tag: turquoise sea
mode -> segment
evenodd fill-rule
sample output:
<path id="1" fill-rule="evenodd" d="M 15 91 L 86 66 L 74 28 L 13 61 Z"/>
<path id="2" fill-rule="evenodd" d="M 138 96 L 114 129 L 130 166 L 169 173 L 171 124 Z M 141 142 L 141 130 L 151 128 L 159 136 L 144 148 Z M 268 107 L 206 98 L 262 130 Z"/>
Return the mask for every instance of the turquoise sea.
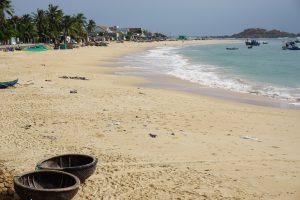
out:
<path id="1" fill-rule="evenodd" d="M 269 98 L 283 100 L 295 105 L 300 105 L 300 51 L 281 50 L 282 40 L 263 40 L 269 43 L 248 49 L 244 43 L 226 44 L 200 45 L 172 47 L 166 46 L 148 50 L 138 54 L 127 56 L 127 67 L 141 69 L 147 72 L 152 72 L 174 76 L 179 78 L 212 88 L 220 88 L 242 93 L 247 93 L 269 97 Z M 226 50 L 227 47 L 235 47 L 240 48 L 237 50 Z"/>

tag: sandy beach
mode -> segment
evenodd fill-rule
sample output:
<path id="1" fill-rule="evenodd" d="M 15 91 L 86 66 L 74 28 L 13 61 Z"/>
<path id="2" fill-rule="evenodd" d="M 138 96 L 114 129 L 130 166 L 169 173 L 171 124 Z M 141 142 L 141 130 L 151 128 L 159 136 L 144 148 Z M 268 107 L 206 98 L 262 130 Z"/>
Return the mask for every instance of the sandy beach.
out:
<path id="1" fill-rule="evenodd" d="M 107 47 L 87 47 L 71 50 L 61 51 L 0 53 L 0 82 L 19 78 L 19 85 L 0 91 L 0 164 L 15 171 L 15 175 L 28 171 L 32 171 L 39 160 L 55 155 L 70 153 L 82 153 L 96 156 L 99 160 L 96 172 L 81 187 L 74 200 L 123 199 L 231 199 L 295 200 L 300 199 L 300 110 L 274 108 L 238 103 L 191 93 L 139 86 L 146 81 L 143 77 L 120 76 L 113 73 L 124 69 L 116 67 L 117 60 L 122 56 L 156 46 L 169 45 L 182 45 L 183 42 L 172 42 L 138 43 L 127 42 L 123 43 L 112 43 Z M 222 40 L 191 41 L 190 44 L 205 44 L 231 42 Z M 89 80 L 63 79 L 62 76 L 76 76 L 85 77 Z M 69 92 L 77 89 L 75 95 Z M 149 134 L 157 135 L 153 139 Z"/>

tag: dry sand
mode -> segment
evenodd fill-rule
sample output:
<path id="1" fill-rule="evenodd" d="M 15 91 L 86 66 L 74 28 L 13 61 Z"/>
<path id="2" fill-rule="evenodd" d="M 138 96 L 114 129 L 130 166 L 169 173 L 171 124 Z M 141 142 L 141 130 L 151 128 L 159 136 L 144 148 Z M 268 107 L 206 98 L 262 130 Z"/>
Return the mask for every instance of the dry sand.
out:
<path id="1" fill-rule="evenodd" d="M 106 47 L 91 47 L 62 51 L 51 51 L 36 53 L 22 52 L 8 53 L 0 52 L 0 81 L 19 78 L 21 85 L 0 91 L 0 164 L 19 173 L 33 170 L 38 161 L 49 156 L 67 153 L 84 153 L 94 155 L 99 159 L 96 173 L 82 186 L 75 200 L 88 199 L 251 199 L 280 200 L 300 199 L 300 111 L 271 108 L 235 103 L 187 93 L 139 87 L 135 85 L 145 81 L 141 78 L 115 75 L 111 73 L 119 69 L 110 67 L 120 56 L 154 46 L 165 44 L 163 43 L 130 43 L 118 44 L 114 43 Z M 90 80 L 74 80 L 57 78 L 64 75 L 69 76 L 84 76 Z M 253 136 L 259 140 L 243 139 L 239 136 Z M 198 41 L 198 43 L 222 42 L 224 41 Z M 72 89 L 77 89 L 78 94 L 69 94 Z M 156 134 L 156 138 L 149 137 L 149 133 Z M 168 44 L 181 45 L 177 42 L 169 42 Z"/>

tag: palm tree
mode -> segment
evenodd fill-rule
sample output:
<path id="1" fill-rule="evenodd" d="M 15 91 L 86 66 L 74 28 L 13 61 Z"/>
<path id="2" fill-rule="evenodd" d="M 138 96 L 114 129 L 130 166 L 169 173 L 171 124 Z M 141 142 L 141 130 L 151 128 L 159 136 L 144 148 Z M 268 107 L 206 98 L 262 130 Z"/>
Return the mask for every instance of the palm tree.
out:
<path id="1" fill-rule="evenodd" d="M 89 20 L 87 24 L 86 29 L 89 35 L 93 35 L 95 33 L 96 27 L 96 22 L 93 20 Z"/>
<path id="2" fill-rule="evenodd" d="M 81 24 L 81 25 L 85 26 L 87 22 L 85 21 L 87 20 L 83 13 L 80 13 L 75 16 L 77 23 Z"/>
<path id="3" fill-rule="evenodd" d="M 11 0 L 0 0 L 0 41 L 7 41 L 11 36 L 12 30 L 13 32 L 11 25 L 6 22 L 6 15 L 11 16 L 13 15 L 14 11 L 11 4 Z"/>
<path id="4" fill-rule="evenodd" d="M 67 15 L 63 17 L 63 21 L 62 23 L 64 35 L 64 41 L 66 44 L 66 37 L 70 35 L 73 35 L 76 30 L 76 20 L 75 18 L 68 15 Z"/>
<path id="5" fill-rule="evenodd" d="M 33 18 L 28 14 L 24 14 L 26 15 L 23 15 L 17 28 L 20 35 L 20 39 L 24 42 L 27 43 L 32 42 L 32 39 L 34 39 L 38 37 L 38 36 L 35 24 Z"/>
<path id="6" fill-rule="evenodd" d="M 14 12 L 13 8 L 11 4 L 11 0 L 0 0 L 0 24 L 4 22 L 6 14 L 7 15 L 12 16 Z"/>
<path id="7" fill-rule="evenodd" d="M 35 14 L 34 15 L 34 21 L 36 24 L 37 32 L 39 36 L 40 41 L 45 42 L 50 38 L 49 29 L 49 22 L 48 17 L 46 11 L 45 11 L 41 9 L 37 9 L 37 13 Z"/>
<path id="8" fill-rule="evenodd" d="M 95 32 L 96 23 L 91 19 L 87 25 L 86 17 L 81 13 L 74 16 L 66 15 L 65 17 L 62 10 L 57 6 L 50 4 L 47 10 L 37 9 L 37 13 L 33 13 L 33 16 L 26 14 L 21 17 L 13 16 L 14 11 L 12 5 L 12 0 L 0 0 L 0 42 L 4 41 L 5 44 L 11 37 L 18 37 L 24 42 L 29 42 L 33 39 L 38 39 L 42 42 L 46 42 L 50 40 L 56 41 L 57 38 L 63 34 L 65 37 L 69 34 L 72 38 L 79 39 L 84 39 L 87 35 Z M 10 19 L 6 20 L 8 16 Z"/>
<path id="9" fill-rule="evenodd" d="M 12 36 L 13 37 L 17 35 L 17 33 L 14 26 L 13 27 L 13 23 L 10 22 L 10 20 L 6 21 L 5 22 L 5 23 L 0 26 L 1 27 L 0 32 L 0 44 L 8 44 L 9 40 L 10 40 Z"/>
<path id="10" fill-rule="evenodd" d="M 9 20 L 8 18 L 7 22 L 13 30 L 13 34 L 10 36 L 14 37 L 18 37 L 19 35 L 19 31 L 18 33 L 17 27 L 20 22 L 20 20 L 21 18 L 15 15 L 16 16 L 12 16 Z"/>
<path id="11" fill-rule="evenodd" d="M 56 40 L 57 37 L 59 37 L 62 31 L 62 26 L 63 16 L 64 16 L 63 12 L 58 6 L 54 6 L 51 4 L 50 4 L 47 11 L 46 12 L 48 16 L 49 23 L 49 27 L 50 33 L 49 31 L 50 37 L 54 40 Z"/>
<path id="12" fill-rule="evenodd" d="M 85 29 L 87 21 L 86 23 L 86 16 L 85 18 L 84 14 L 80 13 L 75 16 L 74 17 L 75 21 L 75 25 L 74 23 L 75 28 L 73 37 L 78 39 L 86 37 L 87 34 Z"/>

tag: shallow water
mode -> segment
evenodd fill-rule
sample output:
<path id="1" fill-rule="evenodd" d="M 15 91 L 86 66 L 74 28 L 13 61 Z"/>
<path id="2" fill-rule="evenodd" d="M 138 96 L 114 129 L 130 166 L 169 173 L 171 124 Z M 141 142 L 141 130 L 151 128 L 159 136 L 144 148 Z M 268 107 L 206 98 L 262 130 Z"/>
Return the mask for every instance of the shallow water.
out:
<path id="1" fill-rule="evenodd" d="M 201 45 L 172 47 L 166 46 L 148 50 L 144 52 L 125 57 L 125 66 L 132 69 L 141 70 L 145 73 L 156 73 L 175 76 L 175 77 L 212 88 L 220 88 L 237 92 L 254 94 L 287 101 L 292 104 L 298 105 L 300 100 L 300 51 L 281 50 L 281 40 L 267 40 L 268 44 L 261 44 L 259 47 L 247 48 L 244 43 L 232 44 Z M 226 47 L 235 47 L 240 48 L 237 50 L 226 50 Z"/>

